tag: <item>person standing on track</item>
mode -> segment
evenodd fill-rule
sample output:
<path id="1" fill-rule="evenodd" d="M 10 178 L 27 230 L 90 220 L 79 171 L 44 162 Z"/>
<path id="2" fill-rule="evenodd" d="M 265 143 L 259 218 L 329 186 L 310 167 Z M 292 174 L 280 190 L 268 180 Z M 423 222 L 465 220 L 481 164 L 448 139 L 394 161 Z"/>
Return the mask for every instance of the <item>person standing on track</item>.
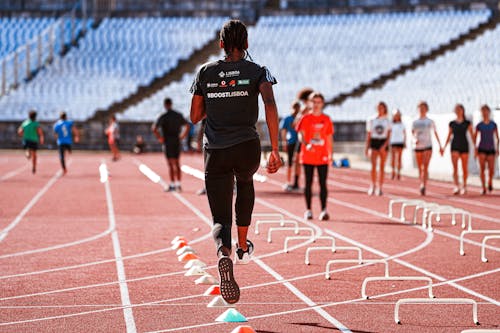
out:
<path id="1" fill-rule="evenodd" d="M 213 234 L 217 250 L 221 294 L 225 301 L 232 304 L 239 300 L 240 291 L 233 274 L 233 262 L 230 258 L 232 247 L 231 229 L 232 225 L 232 206 L 234 183 L 236 178 L 236 201 L 235 206 L 238 241 L 236 248 L 235 263 L 248 263 L 255 247 L 247 238 L 248 229 L 250 224 L 255 198 L 253 176 L 259 167 L 261 155 L 261 145 L 256 129 L 256 123 L 258 119 L 258 95 L 262 94 L 272 150 L 268 158 L 267 173 L 276 173 L 282 164 L 279 152 L 279 127 L 278 114 L 272 87 L 276 80 L 267 69 L 248 60 L 248 35 L 246 26 L 240 20 L 230 20 L 224 24 L 220 32 L 220 46 L 225 52 L 224 59 L 204 64 L 200 69 L 192 85 L 191 121 L 195 124 L 206 118 L 204 137 L 205 181 L 208 199 L 214 222 Z"/>
<path id="2" fill-rule="evenodd" d="M 428 178 L 428 169 L 432 152 L 432 132 L 433 132 L 441 150 L 441 144 L 435 125 L 434 121 L 427 117 L 427 115 L 429 108 L 427 102 L 422 101 L 418 104 L 419 118 L 414 121 L 412 125 L 412 133 L 414 140 L 414 148 L 417 165 L 419 173 L 420 185 L 420 191 L 421 195 L 426 195 L 426 186 Z"/>
<path id="3" fill-rule="evenodd" d="M 365 151 L 365 155 L 371 159 L 371 185 L 368 191 L 368 195 L 374 195 L 372 194 L 382 195 L 382 189 L 385 173 L 385 166 L 389 144 L 389 139 L 391 135 L 391 123 L 387 116 L 388 112 L 388 108 L 385 102 L 379 102 L 377 109 L 377 116 L 367 121 L 366 128 L 367 133 Z M 377 162 L 379 162 L 380 168 L 378 178 L 378 188 L 377 185 Z"/>
<path id="4" fill-rule="evenodd" d="M 327 203 L 328 191 L 327 186 L 328 168 L 332 161 L 333 147 L 333 135 L 334 131 L 332 122 L 329 116 L 323 113 L 325 102 L 323 95 L 318 92 L 313 92 L 309 98 L 312 105 L 312 112 L 303 116 L 297 126 L 297 130 L 301 144 L 300 161 L 304 168 L 305 176 L 305 196 L 307 209 L 304 215 L 304 219 L 311 220 L 313 216 L 311 208 L 312 194 L 312 185 L 314 173 L 314 169 L 318 170 L 320 188 L 321 212 L 319 216 L 319 221 L 324 221 L 329 220 L 329 215 L 327 211 Z"/>
<path id="5" fill-rule="evenodd" d="M 67 174 L 67 170 L 65 160 L 65 152 L 71 153 L 72 149 L 73 137 L 75 142 L 79 142 L 79 135 L 78 131 L 74 125 L 73 121 L 67 120 L 67 116 L 66 112 L 60 112 L 60 119 L 54 124 L 53 129 L 56 136 L 59 154 L 60 162 L 63 170 L 63 174 Z"/>
<path id="6" fill-rule="evenodd" d="M 475 146 L 479 135 L 480 139 L 479 145 L 475 149 L 475 157 L 479 159 L 480 175 L 482 186 L 482 194 L 485 195 L 487 190 L 491 193 L 493 190 L 493 185 L 492 181 L 494 176 L 495 166 L 495 157 L 499 157 L 499 136 L 497 124 L 491 119 L 491 111 L 488 105 L 481 106 L 482 121 L 476 125 L 476 128 L 473 140 Z M 488 187 L 486 187 L 485 170 L 488 165 Z"/>
<path id="7" fill-rule="evenodd" d="M 403 150 L 406 146 L 406 130 L 404 125 L 402 122 L 402 116 L 400 110 L 396 109 L 393 114 L 393 118 L 391 126 L 390 144 L 391 148 L 391 160 L 392 174 L 391 179 L 396 179 L 400 180 L 401 165 L 402 155 Z"/>
<path id="8" fill-rule="evenodd" d="M 295 163 L 296 151 L 296 147 L 298 143 L 298 135 L 295 129 L 294 125 L 295 119 L 300 111 L 300 103 L 295 101 L 292 105 L 292 110 L 291 114 L 283 119 L 280 125 L 280 130 L 282 141 L 283 142 L 282 146 L 286 148 L 288 168 L 287 169 L 287 183 L 284 189 L 288 192 L 295 191 L 299 189 L 298 181 L 299 179 L 300 165 Z M 294 176 L 294 180 L 293 185 L 291 181 L 292 179 L 292 171 L 295 171 Z"/>
<path id="9" fill-rule="evenodd" d="M 168 191 L 181 191 L 181 170 L 180 165 L 181 143 L 186 137 L 188 135 L 189 127 L 188 123 L 183 116 L 172 108 L 172 101 L 169 97 L 164 100 L 164 105 L 165 111 L 157 117 L 152 126 L 152 130 L 159 142 L 163 144 L 163 149 L 168 163 L 169 173 L 171 183 L 170 183 Z"/>
<path id="10" fill-rule="evenodd" d="M 114 114 L 110 116 L 109 120 L 109 124 L 105 131 L 105 133 L 107 137 L 108 144 L 112 153 L 112 161 L 118 161 L 120 158 L 119 142 L 120 138 L 120 132 L 118 123 L 115 115 Z"/>
<path id="11" fill-rule="evenodd" d="M 44 144 L 44 135 L 42 130 L 38 121 L 36 121 L 37 116 L 37 112 L 32 109 L 29 113 L 29 117 L 24 121 L 18 129 L 18 135 L 22 137 L 23 146 L 27 158 L 32 160 L 32 173 L 35 174 L 37 165 L 37 156 L 38 144 Z"/>
<path id="12" fill-rule="evenodd" d="M 457 104 L 454 109 L 457 118 L 449 123 L 449 131 L 444 145 L 440 150 L 441 156 L 443 156 L 446 148 L 451 139 L 451 157 L 453 168 L 453 178 L 455 186 L 453 190 L 453 195 L 466 194 L 467 190 L 468 169 L 469 151 L 469 144 L 467 136 L 467 132 L 473 139 L 473 132 L 471 122 L 465 118 L 465 107 L 461 104 Z M 460 188 L 458 173 L 458 163 L 459 159 L 461 163 L 463 175 L 463 187 Z"/>

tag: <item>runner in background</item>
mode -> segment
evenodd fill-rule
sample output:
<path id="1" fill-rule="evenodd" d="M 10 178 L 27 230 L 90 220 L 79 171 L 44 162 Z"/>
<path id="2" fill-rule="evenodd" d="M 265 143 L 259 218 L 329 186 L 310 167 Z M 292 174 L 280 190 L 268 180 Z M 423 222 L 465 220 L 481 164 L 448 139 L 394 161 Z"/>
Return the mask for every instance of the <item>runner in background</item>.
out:
<path id="1" fill-rule="evenodd" d="M 371 185 L 368 191 L 368 195 L 374 195 L 372 194 L 382 195 L 382 190 L 385 173 L 385 166 L 389 144 L 389 139 L 391 135 L 391 121 L 387 118 L 388 110 L 387 106 L 384 102 L 380 102 L 377 106 L 377 116 L 367 121 L 366 128 L 367 133 L 365 151 L 365 155 L 371 159 Z M 377 164 L 379 161 L 378 183 L 377 182 Z"/>
<path id="2" fill-rule="evenodd" d="M 305 219 L 310 220 L 314 217 L 311 209 L 312 193 L 312 185 L 314 173 L 314 169 L 318 169 L 318 174 L 320 189 L 321 212 L 319 216 L 319 220 L 324 221 L 329 220 L 329 215 L 327 211 L 327 196 L 328 198 L 327 179 L 329 166 L 332 162 L 333 146 L 333 135 L 334 131 L 332 122 L 329 116 L 323 113 L 325 102 L 323 95 L 318 92 L 312 92 L 309 98 L 312 106 L 312 111 L 302 117 L 297 126 L 297 130 L 301 143 L 300 162 L 304 165 L 305 179 L 305 197 L 307 210 L 304 215 Z"/>
<path id="3" fill-rule="evenodd" d="M 32 173 L 35 174 L 37 165 L 37 156 L 38 144 L 44 144 L 44 135 L 39 123 L 36 119 L 37 117 L 37 112 L 33 110 L 29 112 L 29 116 L 21 125 L 18 129 L 18 135 L 22 137 L 23 148 L 25 149 L 25 153 L 27 158 L 32 160 Z"/>
<path id="4" fill-rule="evenodd" d="M 255 201 L 255 194 L 253 176 L 260 166 L 261 144 L 256 128 L 259 111 L 258 96 L 262 94 L 272 151 L 268 158 L 267 169 L 268 173 L 276 173 L 282 164 L 279 152 L 279 125 L 277 107 L 274 97 L 272 85 L 277 83 L 267 68 L 248 60 L 248 34 L 246 26 L 240 20 L 230 20 L 221 28 L 219 45 L 225 52 L 224 59 L 208 63 L 201 67 L 192 85 L 191 121 L 195 124 L 205 118 L 207 119 L 204 133 L 205 181 L 208 199 L 214 223 L 212 231 L 216 246 L 221 294 L 225 301 L 232 304 L 239 302 L 240 290 L 233 273 L 233 262 L 230 258 L 232 250 L 233 198 L 234 182 L 236 178 L 236 201 L 234 205 L 238 237 L 236 248 L 235 263 L 243 264 L 248 263 L 254 250 L 254 245 L 247 237 Z"/>
<path id="5" fill-rule="evenodd" d="M 473 132 L 471 122 L 466 119 L 464 106 L 461 104 L 457 104 L 454 109 L 456 115 L 456 119 L 450 122 L 447 138 L 444 145 L 440 150 L 441 156 L 443 156 L 446 148 L 451 138 L 451 157 L 453 168 L 453 178 L 455 186 L 453 190 L 454 195 L 462 194 L 462 195 L 467 193 L 468 168 L 469 152 L 469 145 L 467 135 L 468 132 L 471 138 L 473 138 Z M 463 175 L 463 186 L 460 188 L 458 173 L 458 163 L 459 159 L 461 163 Z"/>
<path id="6" fill-rule="evenodd" d="M 292 107 L 291 114 L 283 119 L 280 125 L 280 130 L 282 142 L 282 147 L 286 148 L 288 166 L 287 171 L 287 183 L 284 188 L 284 190 L 290 192 L 299 189 L 298 183 L 300 171 L 300 164 L 296 164 L 296 147 L 298 143 L 298 136 L 294 126 L 295 119 L 300 112 L 301 106 L 299 102 L 293 102 Z M 292 174 L 294 170 L 294 181 L 292 184 Z"/>
<path id="7" fill-rule="evenodd" d="M 163 149 L 167 160 L 170 179 L 170 183 L 168 191 L 181 191 L 181 179 L 180 156 L 182 148 L 181 143 L 186 137 L 188 135 L 189 127 L 188 123 L 183 116 L 172 108 L 172 101 L 169 97 L 164 100 L 164 105 L 165 111 L 157 117 L 152 126 L 152 130 L 159 142 L 163 144 Z"/>
<path id="8" fill-rule="evenodd" d="M 77 129 L 74 125 L 74 121 L 67 120 L 67 116 L 66 112 L 60 112 L 60 119 L 54 124 L 53 128 L 57 141 L 60 162 L 63 170 L 63 174 L 67 174 L 67 170 L 65 160 L 65 155 L 66 151 L 71 154 L 73 141 L 77 143 L 79 142 L 79 133 Z"/>
<path id="9" fill-rule="evenodd" d="M 390 143 L 391 149 L 391 164 L 392 170 L 391 179 L 396 179 L 400 180 L 402 154 L 403 150 L 406 146 L 406 130 L 404 125 L 402 122 L 402 116 L 400 110 L 396 109 L 393 113 L 393 117 L 391 127 Z"/>
<path id="10" fill-rule="evenodd" d="M 476 125 L 473 142 L 476 146 L 478 136 L 480 139 L 479 143 L 475 149 L 475 157 L 479 159 L 480 175 L 482 186 L 482 194 L 485 195 L 487 190 L 491 193 L 493 190 L 493 180 L 495 169 L 495 157 L 499 157 L 499 136 L 497 124 L 491 119 L 491 111 L 488 105 L 483 105 L 481 108 L 482 121 Z M 488 186 L 486 186 L 485 170 L 487 165 L 488 169 Z"/>
<path id="11" fill-rule="evenodd" d="M 105 131 L 105 133 L 107 137 L 108 144 L 110 148 L 112 155 L 112 161 L 117 161 L 121 158 L 119 147 L 120 132 L 118 123 L 115 115 L 111 115 L 109 119 L 109 124 Z"/>
<path id="12" fill-rule="evenodd" d="M 417 165 L 419 173 L 420 185 L 420 191 L 421 195 L 426 195 L 426 187 L 428 179 L 428 169 L 432 153 L 432 135 L 433 133 L 438 143 L 441 150 L 441 144 L 435 125 L 434 121 L 427 117 L 427 115 L 429 108 L 427 102 L 422 101 L 418 104 L 419 118 L 414 121 L 412 125 L 412 133 L 414 140 L 414 148 Z"/>

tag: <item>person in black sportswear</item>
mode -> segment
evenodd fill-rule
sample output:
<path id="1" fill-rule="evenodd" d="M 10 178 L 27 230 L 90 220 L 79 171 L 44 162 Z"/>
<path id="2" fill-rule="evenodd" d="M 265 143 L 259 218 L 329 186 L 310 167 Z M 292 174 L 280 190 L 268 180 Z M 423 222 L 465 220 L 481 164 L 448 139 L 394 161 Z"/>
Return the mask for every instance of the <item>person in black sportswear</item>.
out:
<path id="1" fill-rule="evenodd" d="M 233 274 L 233 263 L 230 258 L 232 245 L 231 241 L 233 186 L 236 178 L 236 201 L 235 206 L 238 241 L 235 259 L 235 263 L 247 263 L 253 251 L 253 245 L 247 238 L 255 198 L 253 175 L 259 169 L 261 154 L 260 140 L 256 130 L 256 123 L 258 119 L 258 97 L 261 93 L 265 108 L 266 118 L 270 136 L 272 151 L 269 155 L 267 167 L 268 173 L 276 173 L 280 167 L 278 114 L 272 87 L 277 82 L 267 69 L 248 60 L 248 33 L 245 25 L 240 20 L 229 20 L 222 28 L 220 34 L 220 46 L 226 54 L 224 59 L 205 64 L 200 69 L 192 85 L 191 121 L 195 124 L 206 118 L 204 136 L 205 182 L 208 199 L 214 223 L 213 234 L 217 250 L 221 294 L 225 301 L 232 304 L 239 300 L 240 291 Z"/>
<path id="2" fill-rule="evenodd" d="M 153 124 L 152 129 L 159 142 L 163 144 L 163 148 L 167 159 L 169 170 L 170 181 L 171 181 L 168 191 L 181 191 L 181 173 L 179 160 L 181 151 L 181 141 L 186 137 L 189 130 L 188 123 L 180 113 L 172 109 L 172 100 L 167 97 L 164 101 L 165 112 L 159 115 Z"/>
<path id="3" fill-rule="evenodd" d="M 468 175 L 469 144 L 467 137 L 468 132 L 473 139 L 473 132 L 471 122 L 466 119 L 464 106 L 458 103 L 455 107 L 454 111 L 456 115 L 456 119 L 450 122 L 448 135 L 445 143 L 440 152 L 442 157 L 446 147 L 451 140 L 451 156 L 453 168 L 453 178 L 455 186 L 452 194 L 465 194 L 466 190 Z M 463 186 L 460 190 L 458 175 L 458 161 L 461 161 L 463 176 Z"/>

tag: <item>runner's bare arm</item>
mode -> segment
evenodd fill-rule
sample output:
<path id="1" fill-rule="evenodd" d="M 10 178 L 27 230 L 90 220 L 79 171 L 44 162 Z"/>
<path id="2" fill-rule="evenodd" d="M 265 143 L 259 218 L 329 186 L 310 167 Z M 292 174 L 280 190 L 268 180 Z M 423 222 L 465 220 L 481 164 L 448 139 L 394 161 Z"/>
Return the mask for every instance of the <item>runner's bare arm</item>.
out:
<path id="1" fill-rule="evenodd" d="M 187 125 L 182 126 L 182 128 L 179 138 L 182 140 L 186 138 L 190 129 L 190 125 L 189 124 L 185 124 Z"/>
<path id="2" fill-rule="evenodd" d="M 206 116 L 205 104 L 203 96 L 194 94 L 192 98 L 191 108 L 190 113 L 190 118 L 192 123 L 195 124 L 204 119 Z"/>
<path id="3" fill-rule="evenodd" d="M 269 157 L 267 171 L 270 173 L 276 173 L 281 166 L 281 159 L 279 155 L 279 134 L 278 113 L 277 108 L 274 97 L 272 86 L 271 82 L 265 82 L 260 85 L 259 89 L 265 106 L 266 121 L 269 130 L 269 134 L 271 142 L 272 151 Z"/>
<path id="4" fill-rule="evenodd" d="M 44 144 L 44 134 L 42 129 L 40 128 L 42 127 L 38 127 L 37 130 L 37 132 L 39 136 L 39 140 L 40 144 Z"/>
<path id="5" fill-rule="evenodd" d="M 78 129 L 74 126 L 72 128 L 72 132 L 74 139 L 74 140 L 77 144 L 80 140 L 80 134 Z"/>

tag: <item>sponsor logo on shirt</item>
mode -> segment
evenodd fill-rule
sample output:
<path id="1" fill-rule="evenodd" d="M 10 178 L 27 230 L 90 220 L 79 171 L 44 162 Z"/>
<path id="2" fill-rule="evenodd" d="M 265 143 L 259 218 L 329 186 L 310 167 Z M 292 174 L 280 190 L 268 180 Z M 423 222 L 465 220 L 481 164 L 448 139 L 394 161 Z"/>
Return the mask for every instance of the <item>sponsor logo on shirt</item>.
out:
<path id="1" fill-rule="evenodd" d="M 250 84 L 250 80 L 248 79 L 241 79 L 243 80 L 238 80 L 237 83 L 237 85 L 241 86 L 245 85 L 249 85 Z"/>
<path id="2" fill-rule="evenodd" d="M 229 82 L 229 86 L 233 87 L 236 86 L 236 80 L 232 80 Z"/>
<path id="3" fill-rule="evenodd" d="M 217 83 L 207 83 L 207 88 L 214 88 L 218 87 L 219 84 Z"/>
<path id="4" fill-rule="evenodd" d="M 227 87 L 227 84 L 225 80 L 222 80 L 219 86 L 220 87 L 224 88 Z"/>
<path id="5" fill-rule="evenodd" d="M 218 74 L 220 78 L 224 78 L 235 77 L 240 75 L 240 71 L 236 70 L 232 71 L 230 71 L 226 72 L 222 71 Z"/>
<path id="6" fill-rule="evenodd" d="M 222 92 L 208 93 L 207 96 L 209 98 L 223 98 L 238 97 L 242 97 L 249 96 L 249 95 L 248 91 L 233 91 L 231 92 Z"/>

